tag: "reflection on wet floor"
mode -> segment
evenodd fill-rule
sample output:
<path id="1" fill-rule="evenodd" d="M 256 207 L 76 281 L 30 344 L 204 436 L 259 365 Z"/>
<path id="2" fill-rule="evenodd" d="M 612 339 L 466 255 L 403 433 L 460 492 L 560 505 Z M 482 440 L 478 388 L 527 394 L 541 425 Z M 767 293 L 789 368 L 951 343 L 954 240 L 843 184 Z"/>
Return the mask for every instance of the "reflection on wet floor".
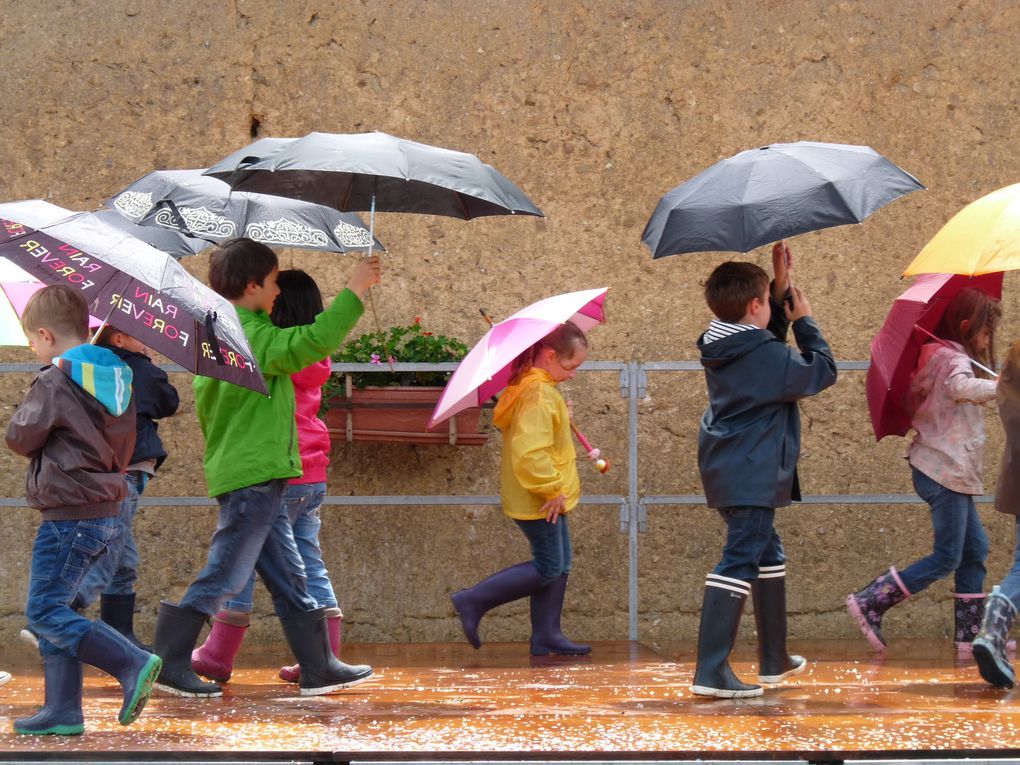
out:
<path id="1" fill-rule="evenodd" d="M 0 690 L 0 741 L 5 752 L 85 751 L 119 753 L 226 752 L 279 753 L 281 759 L 332 759 L 346 752 L 358 757 L 463 752 L 482 758 L 503 753 L 646 753 L 681 756 L 711 752 L 785 753 L 816 758 L 919 755 L 946 756 L 946 750 L 970 750 L 977 756 L 1020 746 L 1020 707 L 1014 694 L 984 685 L 970 661 L 955 658 L 950 642 L 902 641 L 883 658 L 872 654 L 863 641 L 794 642 L 790 648 L 812 660 L 807 672 L 753 700 L 716 700 L 695 698 L 688 692 L 695 664 L 690 643 L 659 645 L 656 650 L 628 641 L 597 643 L 591 657 L 531 659 L 526 644 L 490 644 L 477 651 L 461 644 L 391 644 L 346 646 L 344 660 L 374 665 L 377 680 L 329 697 L 303 697 L 276 677 L 277 668 L 290 660 L 283 646 L 246 646 L 223 698 L 204 700 L 180 699 L 156 691 L 140 721 L 126 729 L 115 722 L 121 699 L 115 681 L 93 670 L 86 670 L 85 736 L 34 738 L 11 734 L 10 718 L 30 714 L 42 701 L 41 663 L 26 650 L 0 652 L 0 667 L 14 672 L 15 679 Z M 755 672 L 753 645 L 739 648 L 733 666 L 742 679 L 752 680 Z"/>

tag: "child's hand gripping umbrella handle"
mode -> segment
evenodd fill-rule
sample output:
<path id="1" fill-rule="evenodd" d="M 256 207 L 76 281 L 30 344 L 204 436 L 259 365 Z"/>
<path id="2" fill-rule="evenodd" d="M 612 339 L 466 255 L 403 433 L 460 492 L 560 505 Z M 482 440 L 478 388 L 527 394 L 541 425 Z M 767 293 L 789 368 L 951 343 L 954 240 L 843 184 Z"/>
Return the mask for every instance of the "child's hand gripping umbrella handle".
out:
<path id="1" fill-rule="evenodd" d="M 597 471 L 603 474 L 607 473 L 610 468 L 610 464 L 608 460 L 601 458 L 601 451 L 593 446 L 579 429 L 571 421 L 570 426 L 581 445 L 585 450 L 589 459 L 594 462 L 594 466 Z"/>

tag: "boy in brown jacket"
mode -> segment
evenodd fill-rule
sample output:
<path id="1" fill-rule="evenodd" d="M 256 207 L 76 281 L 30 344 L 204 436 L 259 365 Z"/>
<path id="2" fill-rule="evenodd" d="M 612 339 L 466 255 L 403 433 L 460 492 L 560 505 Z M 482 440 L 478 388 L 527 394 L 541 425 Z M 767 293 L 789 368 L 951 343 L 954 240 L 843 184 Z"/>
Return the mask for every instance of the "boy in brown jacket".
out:
<path id="1" fill-rule="evenodd" d="M 119 507 L 127 491 L 123 474 L 135 445 L 135 410 L 131 395 L 131 370 L 110 350 L 88 344 L 88 307 L 80 292 L 63 285 L 46 287 L 31 298 L 22 317 L 22 326 L 38 359 L 48 365 L 41 370 L 9 424 L 5 439 L 12 451 L 31 459 L 26 478 L 26 502 L 41 512 L 41 522 L 33 548 L 26 612 L 29 628 L 39 636 L 39 649 L 44 661 L 45 704 L 36 715 L 13 721 L 16 733 L 35 735 L 75 735 L 83 732 L 82 695 L 82 663 L 88 663 L 116 677 L 125 692 L 118 720 L 125 725 L 134 721 L 143 709 L 161 665 L 161 658 L 140 649 L 103 622 L 89 620 L 68 606 L 87 572 L 118 532 Z"/>

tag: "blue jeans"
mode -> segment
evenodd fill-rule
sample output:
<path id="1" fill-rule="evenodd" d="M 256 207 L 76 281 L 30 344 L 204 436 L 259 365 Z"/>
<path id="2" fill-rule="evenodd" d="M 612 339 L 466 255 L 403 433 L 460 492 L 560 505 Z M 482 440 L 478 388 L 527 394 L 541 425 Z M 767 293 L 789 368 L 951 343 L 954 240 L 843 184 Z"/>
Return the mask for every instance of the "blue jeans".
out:
<path id="1" fill-rule="evenodd" d="M 220 506 L 218 525 L 211 541 L 206 565 L 180 601 L 180 605 L 212 616 L 228 601 L 243 590 L 254 570 L 259 574 L 273 598 L 274 608 L 279 616 L 316 609 L 316 603 L 308 594 L 303 566 L 282 501 L 282 496 L 287 484 L 286 479 L 278 479 L 224 493 L 216 498 Z"/>
<path id="2" fill-rule="evenodd" d="M 1011 569 L 1003 580 L 999 583 L 1000 593 L 1011 600 L 1014 606 L 1020 610 L 1020 514 L 1016 518 L 1016 540 L 1014 550 L 1014 562 Z"/>
<path id="3" fill-rule="evenodd" d="M 336 608 L 338 604 L 323 558 L 319 540 L 319 533 L 321 526 L 320 509 L 326 495 L 326 483 L 311 483 L 307 484 L 288 484 L 283 500 L 287 516 L 291 525 L 296 545 L 303 562 L 307 579 L 308 594 L 316 601 L 319 607 Z M 253 607 L 255 577 L 253 573 L 243 591 L 224 605 L 225 609 L 249 613 Z"/>
<path id="4" fill-rule="evenodd" d="M 989 545 L 987 535 L 979 516 L 972 496 L 947 489 L 917 469 L 912 467 L 913 484 L 919 496 L 930 505 L 934 537 L 933 552 L 899 572 L 903 584 L 911 594 L 916 594 L 951 573 L 955 574 L 955 592 L 959 594 L 979 594 L 983 591 Z"/>
<path id="5" fill-rule="evenodd" d="M 570 536 L 568 519 L 566 515 L 559 515 L 556 525 L 542 519 L 540 520 L 519 520 L 515 521 L 530 542 L 534 564 L 538 570 L 544 585 L 552 582 L 570 572 L 572 564 L 572 546 Z"/>
<path id="6" fill-rule="evenodd" d="M 133 524 L 137 513 L 140 495 L 144 492 L 150 476 L 142 471 L 130 471 L 125 474 L 127 494 L 121 505 L 118 521 L 120 532 L 109 545 L 106 554 L 100 557 L 84 578 L 78 593 L 78 600 L 86 607 L 97 600 L 100 594 L 111 595 L 131 595 L 134 591 L 134 584 L 137 580 L 139 557 L 133 530 Z"/>
<path id="7" fill-rule="evenodd" d="M 29 586 L 25 612 L 29 628 L 39 636 L 39 649 L 43 656 L 76 655 L 79 642 L 92 627 L 93 622 L 68 607 L 89 570 L 106 552 L 108 546 L 120 532 L 118 518 L 111 517 L 76 521 L 45 521 L 41 523 L 33 546 Z"/>
<path id="8" fill-rule="evenodd" d="M 712 572 L 718 575 L 745 581 L 750 581 L 758 578 L 760 566 L 773 566 L 785 563 L 785 555 L 780 538 L 774 527 L 775 509 L 765 507 L 730 507 L 717 510 L 727 525 L 727 535 L 720 562 Z"/>

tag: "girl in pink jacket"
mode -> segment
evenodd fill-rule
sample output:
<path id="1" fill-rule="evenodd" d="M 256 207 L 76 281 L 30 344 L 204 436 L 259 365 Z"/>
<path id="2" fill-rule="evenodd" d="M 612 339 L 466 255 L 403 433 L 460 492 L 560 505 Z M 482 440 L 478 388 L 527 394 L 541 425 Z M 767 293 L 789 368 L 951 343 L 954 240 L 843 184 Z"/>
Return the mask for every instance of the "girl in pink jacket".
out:
<path id="1" fill-rule="evenodd" d="M 326 358 L 307 367 L 291 376 L 295 393 L 295 408 L 302 476 L 290 480 L 284 499 L 297 547 L 305 567 L 308 593 L 325 612 L 330 643 L 335 655 L 340 655 L 342 614 L 324 562 L 319 542 L 320 508 L 325 498 L 330 442 L 327 426 L 319 417 L 322 389 L 330 374 L 330 360 Z M 192 666 L 195 672 L 218 682 L 229 681 L 234 660 L 250 622 L 255 578 L 253 574 L 245 589 L 233 599 L 214 617 L 213 626 L 204 644 L 192 653 Z M 282 328 L 311 324 L 324 307 L 320 290 L 312 277 L 302 270 L 286 270 L 279 273 L 277 283 L 281 291 L 274 304 L 271 316 L 273 323 Z M 294 665 L 281 668 L 280 677 L 289 682 L 300 682 L 300 667 Z"/>
<path id="2" fill-rule="evenodd" d="M 976 368 L 972 360 L 989 367 L 994 363 L 994 332 L 1002 316 L 998 302 L 979 289 L 964 289 L 949 303 L 936 333 L 942 340 L 925 343 L 910 385 L 915 406 L 911 424 L 916 432 L 907 454 L 916 493 L 930 505 L 934 536 L 933 552 L 899 572 L 894 565 L 863 589 L 847 597 L 847 608 L 872 646 L 881 652 L 887 644 L 881 633 L 881 617 L 890 608 L 950 574 L 954 574 L 955 645 L 959 651 L 968 651 L 982 621 L 985 597 L 983 590 L 989 541 L 972 497 L 984 494 L 982 457 L 985 438 L 983 405 L 996 397 L 996 383 L 988 374 Z"/>

